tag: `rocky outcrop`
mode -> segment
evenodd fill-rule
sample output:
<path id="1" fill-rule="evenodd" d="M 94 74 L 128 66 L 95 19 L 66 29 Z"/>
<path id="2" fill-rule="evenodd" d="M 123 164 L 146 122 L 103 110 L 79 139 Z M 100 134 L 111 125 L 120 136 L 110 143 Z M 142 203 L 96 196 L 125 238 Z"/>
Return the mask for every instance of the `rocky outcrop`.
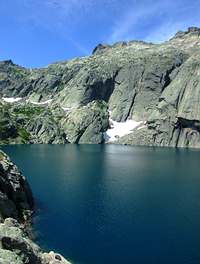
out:
<path id="1" fill-rule="evenodd" d="M 71 143 L 88 143 L 99 144 L 104 142 L 103 133 L 108 129 L 109 125 L 109 116 L 107 104 L 105 102 L 97 101 L 93 101 L 85 106 L 75 109 L 67 113 L 67 114 L 62 120 L 62 126 L 67 136 L 67 140 Z"/>
<path id="2" fill-rule="evenodd" d="M 15 219 L 9 218 L 6 218 L 3 223 L 0 223 L 0 239 L 1 243 L 0 248 L 0 263 L 7 264 L 25 264 L 23 263 L 32 264 L 71 264 L 66 260 L 59 254 L 55 253 L 52 251 L 48 253 L 44 253 L 39 246 L 34 243 L 29 237 L 26 232 L 23 225 L 18 223 Z"/>
<path id="3" fill-rule="evenodd" d="M 58 143 L 62 144 L 67 142 L 65 134 L 59 124 L 60 119 L 64 116 L 64 112 L 61 108 L 55 112 L 54 109 L 51 109 L 47 106 L 43 106 L 33 105 L 29 103 L 22 103 L 11 104 L 5 103 L 0 103 L 0 139 L 0 143 L 7 143 L 11 144 L 16 143 Z"/>
<path id="4" fill-rule="evenodd" d="M 0 151 L 0 219 L 4 219 L 7 217 L 11 217 L 15 218 L 19 220 L 23 220 L 33 209 L 33 199 L 31 191 L 29 186 L 26 180 L 16 166 L 11 161 L 6 154 Z"/>
<path id="5" fill-rule="evenodd" d="M 112 45 L 100 44 L 95 48 L 91 56 L 53 64 L 44 69 L 26 69 L 16 65 L 11 61 L 5 61 L 0 63 L 0 97 L 19 97 L 23 98 L 17 103 L 22 104 L 26 102 L 43 104 L 43 110 L 41 114 L 31 116 L 29 122 L 25 122 L 26 140 L 29 134 L 31 139 L 25 141 L 29 143 L 84 143 L 103 143 L 102 136 L 109 119 L 103 114 L 103 123 L 101 113 L 93 114 L 92 103 L 100 101 L 106 103 L 112 120 L 119 122 L 123 122 L 129 119 L 146 122 L 148 126 L 135 132 L 127 137 L 120 138 L 119 143 L 137 144 L 167 146 L 199 147 L 198 138 L 198 124 L 199 116 L 197 108 L 199 104 L 199 83 L 197 65 L 199 60 L 200 42 L 200 29 L 196 27 L 190 27 L 186 32 L 179 32 L 171 39 L 161 44 L 146 43 L 141 41 L 119 42 Z M 3 122 L 3 135 L 15 134 L 14 143 L 18 142 L 18 126 L 16 130 L 15 120 L 8 116 L 12 122 Z M 172 97 L 177 97 L 179 104 L 175 107 L 171 105 L 169 96 L 172 91 Z M 183 113 L 196 112 L 195 120 Z M 182 97 L 183 91 L 190 95 Z M 164 112 L 169 116 L 167 120 L 164 116 Z M 59 115 L 54 114 L 56 107 Z M 194 73 L 190 68 L 195 67 Z M 188 74 L 187 68 L 192 73 Z M 197 100 L 195 104 L 190 102 Z M 54 112 L 51 110 L 54 105 Z M 186 90 L 184 87 L 187 82 Z M 191 129 L 191 133 L 187 132 Z"/>
<path id="6" fill-rule="evenodd" d="M 25 264 L 23 263 L 32 264 L 71 264 L 59 254 L 54 253 L 53 251 L 48 253 L 43 252 L 40 247 L 33 242 L 30 237 L 30 233 L 27 228 L 30 221 L 30 217 L 33 209 L 33 197 L 29 185 L 24 177 L 18 169 L 15 164 L 13 164 L 9 158 L 4 152 L 0 151 L 0 263 L 5 264 Z"/>
<path id="7" fill-rule="evenodd" d="M 94 101 L 84 106 L 80 106 L 69 110 L 63 110 L 60 105 L 56 104 L 49 106 L 34 105 L 29 103 L 23 102 L 12 104 L 4 103 L 0 103 L 0 143 L 5 144 L 27 143 L 32 144 L 36 143 L 51 144 L 82 143 L 91 143 L 98 144 L 104 142 L 103 133 L 109 128 L 109 116 L 107 104 L 103 101 Z"/>
<path id="8" fill-rule="evenodd" d="M 26 231 L 25 227 L 13 218 L 5 218 L 4 222 L 0 223 L 0 263 L 5 264 L 25 264 L 23 263 L 31 264 L 71 264 L 66 260 L 59 254 L 55 253 L 52 251 L 48 253 L 43 252 L 40 247 L 31 240 Z"/>
<path id="9" fill-rule="evenodd" d="M 200 148 L 200 76 L 200 58 L 199 54 L 190 57 L 182 66 L 179 70 L 175 79 L 165 90 L 160 97 L 159 102 L 155 109 L 149 117 L 145 127 L 138 131 L 134 131 L 132 134 L 120 139 L 118 143 L 142 145 L 160 146 L 183 147 Z"/>

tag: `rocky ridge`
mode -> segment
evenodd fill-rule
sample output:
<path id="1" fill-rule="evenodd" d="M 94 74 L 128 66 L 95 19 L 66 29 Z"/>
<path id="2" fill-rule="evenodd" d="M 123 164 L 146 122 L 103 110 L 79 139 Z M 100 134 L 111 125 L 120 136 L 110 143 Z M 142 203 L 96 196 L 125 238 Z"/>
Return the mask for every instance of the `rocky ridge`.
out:
<path id="1" fill-rule="evenodd" d="M 28 231 L 28 227 L 33 208 L 33 197 L 29 186 L 25 178 L 4 152 L 0 151 L 0 264 L 25 264 L 23 263 L 31 264 L 71 264 L 62 257 L 62 256 L 53 252 L 46 253 L 42 251 L 40 247 L 34 243 L 31 239 Z"/>
<path id="2" fill-rule="evenodd" d="M 179 32 L 170 40 L 160 44 L 146 43 L 142 41 L 119 42 L 112 45 L 100 44 L 94 50 L 91 56 L 53 64 L 44 69 L 26 69 L 16 65 L 11 61 L 0 62 L 0 83 L 1 109 L 9 108 L 8 112 L 3 117 L 4 122 L 0 124 L 0 129 L 5 133 L 0 139 L 2 143 L 15 143 L 21 141 L 20 133 L 28 137 L 25 143 L 104 143 L 104 133 L 112 126 L 108 119 L 118 122 L 124 122 L 128 120 L 141 121 L 145 126 L 135 128 L 132 133 L 120 138 L 114 143 L 160 146 L 185 147 L 200 147 L 200 141 L 199 124 L 200 120 L 199 107 L 200 103 L 199 64 L 200 38 L 200 28 L 192 27 L 184 32 Z M 18 121 L 18 114 L 13 115 L 13 109 L 22 107 L 39 108 L 41 113 L 34 113 L 29 120 L 23 121 Z M 20 122 L 22 122 L 26 132 L 19 133 L 14 137 L 4 136 L 10 133 L 4 131 L 7 126 L 15 127 L 19 132 L 21 128 Z M 20 98 L 16 103 L 7 103 L 2 98 Z"/>

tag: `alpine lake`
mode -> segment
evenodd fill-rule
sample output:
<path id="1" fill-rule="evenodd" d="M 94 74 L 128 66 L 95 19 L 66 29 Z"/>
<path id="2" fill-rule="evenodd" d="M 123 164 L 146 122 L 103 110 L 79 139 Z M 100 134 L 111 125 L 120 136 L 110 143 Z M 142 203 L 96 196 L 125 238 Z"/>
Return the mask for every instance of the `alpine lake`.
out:
<path id="1" fill-rule="evenodd" d="M 2 148 L 18 166 L 26 177 L 32 189 L 36 203 L 36 209 L 33 227 L 37 242 L 46 250 L 52 249 L 62 254 L 74 264 L 116 264 L 120 263 L 135 264 L 170 264 L 200 264 L 200 151 L 183 149 L 119 146 L 121 145 L 69 145 L 23 145 L 3 146 Z"/>

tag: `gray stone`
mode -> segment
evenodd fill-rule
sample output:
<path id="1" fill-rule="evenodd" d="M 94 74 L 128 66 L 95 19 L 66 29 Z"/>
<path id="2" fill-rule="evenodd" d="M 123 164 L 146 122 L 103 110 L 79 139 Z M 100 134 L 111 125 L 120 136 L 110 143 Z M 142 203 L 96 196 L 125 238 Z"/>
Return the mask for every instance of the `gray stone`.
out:
<path id="1" fill-rule="evenodd" d="M 102 119 L 101 111 L 98 112 L 98 116 L 88 115 L 85 110 L 80 115 L 81 109 L 88 109 L 88 105 L 93 102 L 103 101 L 108 104 L 110 116 L 113 120 L 122 122 L 131 119 L 138 121 L 147 121 L 147 146 L 149 143 L 149 137 L 153 136 L 152 145 L 169 146 L 199 147 L 198 125 L 196 124 L 199 119 L 199 87 L 198 68 L 200 47 L 199 28 L 191 27 L 186 31 L 177 33 L 172 39 L 161 44 L 146 43 L 142 41 L 119 42 L 112 45 L 102 44 L 98 45 L 93 52 L 92 56 L 75 59 L 50 65 L 46 68 L 40 69 L 26 69 L 15 64 L 11 61 L 0 62 L 0 96 L 23 97 L 21 102 L 13 104 L 18 108 L 29 107 L 30 112 L 16 111 L 15 106 L 8 106 L 4 103 L 0 105 L 0 143 L 46 143 L 50 144 L 57 143 L 98 143 L 103 142 L 101 133 L 106 127 L 102 122 L 96 121 Z M 121 143 L 135 144 L 137 137 L 141 138 L 140 132 L 144 135 L 144 131 L 135 132 L 135 136 L 129 135 L 127 140 L 120 139 Z M 52 103 L 40 106 L 27 105 L 26 99 L 41 103 L 51 99 Z M 69 109 L 66 113 L 62 108 Z M 178 101 L 178 106 L 173 104 Z M 193 130 L 188 132 L 188 128 Z"/>
<path id="2" fill-rule="evenodd" d="M 4 218 L 9 217 L 13 217 L 17 219 L 22 220 L 28 216 L 30 211 L 33 209 L 33 199 L 31 190 L 26 180 L 18 169 L 11 161 L 6 154 L 0 151 L 0 217 L 4 219 Z"/>

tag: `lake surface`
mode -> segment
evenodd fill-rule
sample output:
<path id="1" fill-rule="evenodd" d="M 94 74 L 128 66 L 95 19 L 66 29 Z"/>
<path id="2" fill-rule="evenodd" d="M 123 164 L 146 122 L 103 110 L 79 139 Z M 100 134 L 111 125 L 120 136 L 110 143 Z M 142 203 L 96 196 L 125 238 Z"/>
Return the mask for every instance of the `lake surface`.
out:
<path id="1" fill-rule="evenodd" d="M 36 145 L 24 146 L 7 146 L 3 148 L 17 164 L 27 178 L 32 188 L 38 208 L 34 221 L 34 228 L 37 233 L 37 239 L 44 248 L 57 251 L 76 264 L 147 264 L 170 264 L 187 264 L 200 263 L 200 151 L 194 150 L 178 150 L 172 149 L 133 147 L 109 145 L 105 146 L 95 145 Z"/>

